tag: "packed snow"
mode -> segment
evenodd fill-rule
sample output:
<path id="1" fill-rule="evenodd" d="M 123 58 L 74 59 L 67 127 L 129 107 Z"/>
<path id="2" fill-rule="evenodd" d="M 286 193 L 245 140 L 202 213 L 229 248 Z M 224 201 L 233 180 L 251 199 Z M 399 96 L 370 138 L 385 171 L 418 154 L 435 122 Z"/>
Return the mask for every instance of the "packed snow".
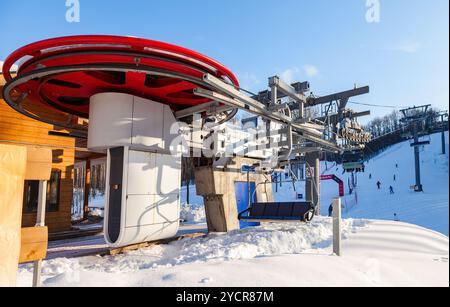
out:
<path id="1" fill-rule="evenodd" d="M 99 258 L 94 261 L 90 257 L 83 259 L 87 261 L 75 261 L 82 269 L 113 273 L 136 272 L 144 269 L 179 265 L 202 262 L 217 262 L 257 258 L 258 257 L 301 253 L 310 249 L 327 247 L 331 244 L 332 234 L 331 219 L 323 218 L 308 225 L 295 223 L 285 224 L 272 224 L 261 227 L 236 231 L 226 234 L 212 234 L 204 238 L 188 239 L 165 245 L 158 245 L 116 256 Z M 348 234 L 368 226 L 367 222 L 362 220 L 345 220 L 343 231 L 345 238 Z M 48 261 L 44 266 L 44 271 L 50 276 L 60 274 L 54 263 L 59 263 L 59 259 Z M 69 264 L 64 259 L 64 263 Z"/>
<path id="2" fill-rule="evenodd" d="M 43 281 L 45 286 L 196 286 L 376 286 L 449 286 L 448 238 L 432 231 L 405 223 L 356 220 L 346 220 L 344 224 L 345 239 L 343 243 L 344 257 L 338 257 L 332 254 L 331 241 L 331 220 L 327 218 L 319 218 L 310 224 L 271 224 L 225 234 L 214 234 L 203 238 L 187 239 L 166 245 L 158 245 L 116 256 L 99 257 L 61 258 L 45 261 L 43 268 Z M 19 285 L 28 287 L 31 283 L 32 268 L 29 264 L 21 267 L 19 275 Z"/>

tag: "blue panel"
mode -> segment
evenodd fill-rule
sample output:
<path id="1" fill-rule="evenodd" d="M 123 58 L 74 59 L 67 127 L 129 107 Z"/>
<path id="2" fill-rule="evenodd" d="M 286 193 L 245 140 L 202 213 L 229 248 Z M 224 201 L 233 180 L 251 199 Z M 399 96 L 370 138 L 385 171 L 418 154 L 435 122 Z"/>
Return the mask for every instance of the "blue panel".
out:
<path id="1" fill-rule="evenodd" d="M 247 172 L 251 173 L 255 173 L 256 171 L 256 167 L 254 166 L 247 165 L 243 165 L 241 169 L 242 174 L 243 173 L 247 173 Z"/>
<path id="2" fill-rule="evenodd" d="M 236 182 L 235 185 L 236 196 L 237 208 L 239 213 L 244 211 L 249 208 L 248 207 L 248 187 L 247 182 Z M 253 195 L 253 198 L 251 203 L 256 203 L 257 201 L 256 193 L 254 193 L 256 188 L 256 186 L 254 182 L 250 182 L 250 194 L 251 198 Z M 260 225 L 260 223 L 248 222 L 241 221 L 240 224 L 241 229 Z"/>

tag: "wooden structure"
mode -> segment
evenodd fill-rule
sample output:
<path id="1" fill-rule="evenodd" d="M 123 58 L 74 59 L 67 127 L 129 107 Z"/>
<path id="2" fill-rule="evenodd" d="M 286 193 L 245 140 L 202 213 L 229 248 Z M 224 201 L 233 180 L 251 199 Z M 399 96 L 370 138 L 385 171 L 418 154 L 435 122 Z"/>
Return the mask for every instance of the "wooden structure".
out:
<path id="1" fill-rule="evenodd" d="M 45 219 L 47 203 L 47 193 L 48 187 L 47 183 L 51 180 L 52 174 L 53 162 L 52 164 L 53 157 L 51 149 L 27 147 L 27 159 L 25 177 L 25 182 L 30 181 L 34 181 L 38 182 L 38 192 L 35 227 L 22 228 L 21 233 L 21 245 L 19 263 L 34 262 L 33 286 L 38 287 L 41 283 L 40 279 L 41 275 L 42 263 L 47 254 L 48 240 L 48 229 L 45 225 Z M 26 193 L 23 194 L 25 198 Z"/>
<path id="2" fill-rule="evenodd" d="M 75 157 L 75 139 L 66 137 L 51 135 L 52 132 L 66 132 L 55 127 L 29 118 L 19 113 L 8 106 L 0 95 L 0 144 L 25 146 L 23 147 L 28 147 L 48 148 L 52 150 L 52 175 L 48 185 L 47 212 L 46 218 L 48 227 L 50 232 L 58 232 L 70 230 L 71 226 L 71 209 L 73 188 L 72 173 Z M 29 181 L 25 182 L 23 211 L 22 220 L 22 226 L 27 227 L 35 226 L 36 221 L 36 207 L 37 181 Z M 1 73 L 0 75 L 0 93 L 5 81 Z M 58 117 L 58 113 L 54 113 L 49 112 L 48 116 Z M 22 104 L 27 104 L 26 99 Z"/>
<path id="3" fill-rule="evenodd" d="M 26 148 L 22 147 L 0 144 L 0 175 L 2 179 L 2 184 L 0 184 L 0 287 L 5 286 L 15 286 L 16 280 L 17 268 L 19 259 L 20 247 L 22 203 L 23 191 L 26 168 L 26 161 L 27 153 Z"/>
<path id="4" fill-rule="evenodd" d="M 48 241 L 48 230 L 44 223 L 47 183 L 51 176 L 52 170 L 52 152 L 48 149 L 29 148 L 22 146 L 0 144 L 0 174 L 2 181 L 0 188 L 0 286 L 15 286 L 18 264 L 35 261 L 35 277 L 32 284 L 38 285 L 42 260 L 46 257 Z M 22 228 L 22 211 L 26 181 L 39 181 L 37 219 L 34 227 Z"/>

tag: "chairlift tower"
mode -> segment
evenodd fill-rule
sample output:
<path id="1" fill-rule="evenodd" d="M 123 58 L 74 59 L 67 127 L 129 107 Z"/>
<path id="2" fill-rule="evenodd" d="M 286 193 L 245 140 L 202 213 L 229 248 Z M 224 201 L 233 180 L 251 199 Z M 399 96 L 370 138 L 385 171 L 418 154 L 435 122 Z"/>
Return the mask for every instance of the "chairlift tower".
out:
<path id="1" fill-rule="evenodd" d="M 446 154 L 446 150 L 445 133 L 446 129 L 445 118 L 447 118 L 447 121 L 449 116 L 447 111 L 443 111 L 438 114 L 438 118 L 439 116 L 441 119 L 442 130 L 441 135 L 442 151 L 442 155 L 444 155 Z"/>
<path id="2" fill-rule="evenodd" d="M 414 143 L 411 144 L 411 147 L 414 147 L 415 165 L 415 172 L 416 182 L 415 186 L 414 191 L 419 192 L 423 192 L 423 187 L 421 181 L 420 156 L 420 147 L 425 145 L 429 145 L 430 141 L 419 142 L 419 123 L 424 121 L 428 117 L 427 112 L 431 105 L 423 105 L 425 106 L 414 107 L 406 109 L 400 110 L 404 117 L 401 120 L 403 123 L 412 125 L 413 131 Z"/>

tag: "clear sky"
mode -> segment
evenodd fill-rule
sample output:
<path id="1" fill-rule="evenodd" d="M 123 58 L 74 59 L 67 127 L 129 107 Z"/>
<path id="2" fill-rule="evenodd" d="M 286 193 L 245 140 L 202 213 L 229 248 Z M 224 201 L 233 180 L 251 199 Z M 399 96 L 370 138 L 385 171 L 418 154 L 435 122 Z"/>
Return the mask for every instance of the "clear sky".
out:
<path id="1" fill-rule="evenodd" d="M 67 23 L 66 18 L 66 0 L 0 0 L 0 60 L 4 60 L 14 50 L 28 43 L 51 37 L 81 34 L 103 34 L 128 35 L 164 41 L 199 51 L 220 61 L 236 73 L 243 87 L 256 92 L 265 88 L 267 84 L 267 77 L 277 74 L 289 81 L 310 81 L 314 94 L 321 95 L 353 88 L 354 84 L 371 86 L 371 94 L 352 99 L 352 101 L 384 105 L 409 106 L 432 103 L 437 108 L 448 110 L 449 96 L 449 0 L 380 0 L 380 23 L 370 23 L 366 22 L 366 0 L 230 0 L 226 1 L 200 0 L 80 0 L 80 23 Z M 387 108 L 372 108 L 373 115 L 382 115 L 392 110 Z M 367 108 L 355 106 L 358 111 Z"/>

